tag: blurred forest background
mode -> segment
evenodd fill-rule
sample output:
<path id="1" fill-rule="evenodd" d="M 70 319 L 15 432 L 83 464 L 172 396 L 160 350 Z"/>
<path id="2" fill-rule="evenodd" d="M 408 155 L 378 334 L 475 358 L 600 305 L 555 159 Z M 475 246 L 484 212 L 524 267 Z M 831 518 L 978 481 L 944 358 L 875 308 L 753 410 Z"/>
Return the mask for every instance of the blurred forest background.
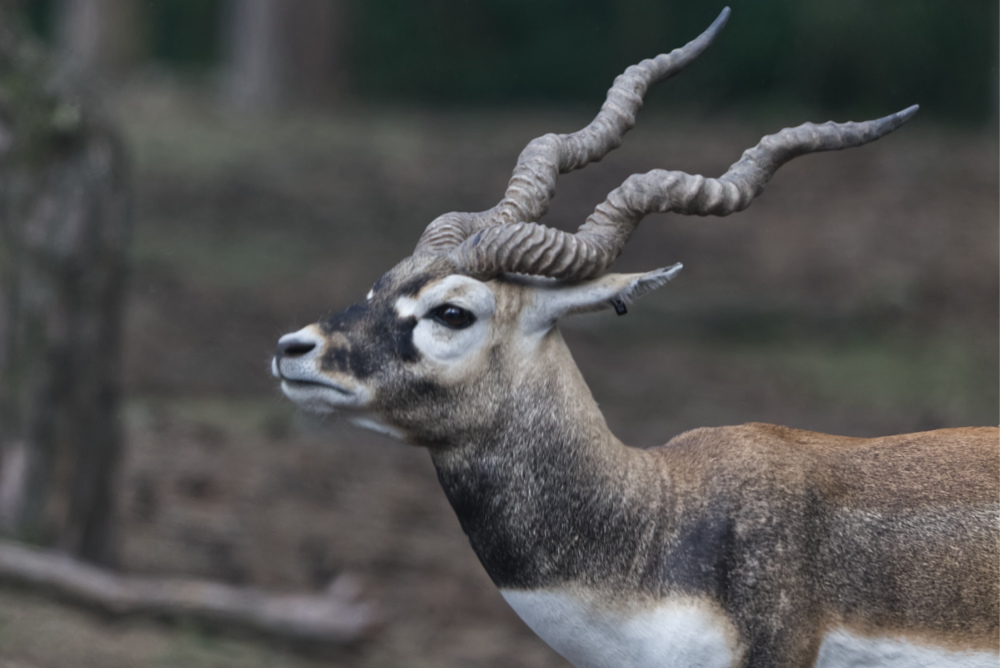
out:
<path id="1" fill-rule="evenodd" d="M 0 665 L 39 668 L 94 666 L 566 666 L 515 618 L 481 570 L 439 488 L 427 454 L 339 424 L 299 414 L 280 397 L 267 368 L 276 337 L 360 299 L 380 274 L 409 252 L 426 223 L 445 210 L 479 211 L 499 201 L 520 148 L 540 133 L 576 131 L 596 113 L 614 76 L 636 61 L 684 44 L 707 27 L 723 6 L 674 0 L 18 0 L 18 15 L 63 70 L 87 83 L 126 138 L 134 200 L 123 340 L 124 446 L 114 485 L 117 551 L 124 571 L 149 575 L 186 574 L 276 590 L 319 591 L 341 572 L 357 575 L 386 620 L 372 639 L 321 658 L 263 640 L 144 620 L 108 620 L 18 588 L 0 588 Z M 752 208 L 726 219 L 647 218 L 615 269 L 637 271 L 684 261 L 682 277 L 632 307 L 627 318 L 596 314 L 565 323 L 565 335 L 616 435 L 647 448 L 692 427 L 759 421 L 858 436 L 998 422 L 998 6 L 994 0 L 819 0 L 732 0 L 733 16 L 715 45 L 678 77 L 654 89 L 623 147 L 598 164 L 564 177 L 546 223 L 572 230 L 629 174 L 660 167 L 717 175 L 763 135 L 800 122 L 875 118 L 919 102 L 922 111 L 901 130 L 869 147 L 799 159 L 783 168 Z"/>

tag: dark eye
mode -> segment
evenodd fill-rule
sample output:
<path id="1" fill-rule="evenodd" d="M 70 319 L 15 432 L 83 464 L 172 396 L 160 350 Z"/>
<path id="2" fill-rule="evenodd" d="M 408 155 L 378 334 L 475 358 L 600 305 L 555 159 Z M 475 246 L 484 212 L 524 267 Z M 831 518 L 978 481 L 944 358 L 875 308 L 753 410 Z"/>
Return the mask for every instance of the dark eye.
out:
<path id="1" fill-rule="evenodd" d="M 452 329 L 463 329 L 469 326 L 475 322 L 475 317 L 470 311 L 451 304 L 444 304 L 434 309 L 431 313 L 432 317 L 438 322 Z"/>

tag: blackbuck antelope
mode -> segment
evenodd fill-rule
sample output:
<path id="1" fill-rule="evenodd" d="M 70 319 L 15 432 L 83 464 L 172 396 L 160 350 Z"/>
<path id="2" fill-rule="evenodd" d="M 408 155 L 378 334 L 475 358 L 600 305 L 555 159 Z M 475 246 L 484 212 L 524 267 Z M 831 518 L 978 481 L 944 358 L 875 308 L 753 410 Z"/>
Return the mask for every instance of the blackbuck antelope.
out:
<path id="1" fill-rule="evenodd" d="M 994 428 L 963 428 L 870 439 L 840 437 L 763 424 L 696 429 L 652 450 L 629 448 L 612 435 L 556 326 L 562 316 L 611 307 L 624 313 L 626 303 L 670 281 L 680 264 L 642 274 L 605 274 L 645 214 L 659 212 L 720 216 L 746 208 L 782 164 L 805 153 L 860 146 L 893 131 L 914 114 L 916 107 L 870 122 L 798 126 L 764 138 L 718 179 L 660 170 L 628 177 L 573 235 L 538 224 L 554 194 L 557 176 L 599 160 L 622 142 L 650 85 L 675 74 L 707 48 L 728 18 L 726 9 L 707 31 L 684 47 L 630 67 L 616 79 L 595 121 L 577 133 L 537 137 L 522 151 L 503 200 L 486 212 L 445 214 L 428 225 L 412 254 L 379 279 L 364 300 L 333 316 L 280 338 L 272 367 L 286 395 L 305 409 L 342 412 L 361 425 L 429 449 L 442 486 L 476 554 L 508 603 L 536 633 L 576 666 L 794 667 L 817 666 L 998 666 L 998 431 Z"/>

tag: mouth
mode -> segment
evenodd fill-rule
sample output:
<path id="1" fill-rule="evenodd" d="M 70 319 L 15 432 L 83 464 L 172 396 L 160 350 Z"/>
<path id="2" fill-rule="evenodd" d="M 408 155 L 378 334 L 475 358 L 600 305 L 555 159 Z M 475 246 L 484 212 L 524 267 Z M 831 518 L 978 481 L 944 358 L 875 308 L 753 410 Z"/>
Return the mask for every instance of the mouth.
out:
<path id="1" fill-rule="evenodd" d="M 298 379 L 281 375 L 282 384 L 282 389 L 298 389 L 321 388 L 333 390 L 345 396 L 352 396 L 354 393 L 341 386 L 329 381 L 321 381 L 309 379 Z"/>
<path id="2" fill-rule="evenodd" d="M 331 380 L 322 377 L 318 378 L 312 377 L 307 378 L 291 376 L 288 375 L 282 370 L 279 358 L 275 357 L 271 363 L 271 372 L 274 377 L 281 380 L 281 385 L 283 389 L 298 390 L 307 390 L 311 388 L 318 388 L 329 389 L 348 397 L 356 394 Z"/>
<path id="3" fill-rule="evenodd" d="M 305 377 L 296 373 L 302 369 L 282 369 L 278 359 L 272 359 L 272 374 L 281 381 L 280 386 L 283 394 L 294 402 L 301 408 L 311 412 L 322 414 L 340 410 L 361 410 L 368 402 L 368 394 L 362 386 L 352 390 L 324 376 L 310 374 Z M 287 371 L 291 371 L 296 375 L 289 375 Z"/>
<path id="4" fill-rule="evenodd" d="M 359 393 L 350 391 L 332 382 L 325 382 L 308 379 L 296 379 L 284 377 L 281 382 L 281 390 L 284 395 L 306 411 L 322 414 L 343 410 L 353 411 L 364 405 L 365 401 Z"/>

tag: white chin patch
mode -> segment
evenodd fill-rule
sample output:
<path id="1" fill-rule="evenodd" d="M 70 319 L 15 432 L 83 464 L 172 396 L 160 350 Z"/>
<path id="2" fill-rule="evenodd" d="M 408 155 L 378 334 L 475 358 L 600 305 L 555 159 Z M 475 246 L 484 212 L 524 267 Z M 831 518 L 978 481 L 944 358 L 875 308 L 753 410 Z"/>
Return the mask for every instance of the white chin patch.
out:
<path id="1" fill-rule="evenodd" d="M 400 430 L 390 425 L 385 424 L 376 418 L 370 415 L 360 415 L 350 417 L 349 420 L 354 426 L 365 429 L 399 440 L 406 440 L 405 434 Z"/>
<path id="2" fill-rule="evenodd" d="M 357 388 L 353 391 L 349 392 L 315 383 L 295 382 L 286 378 L 281 384 L 282 393 L 300 407 L 311 412 L 320 413 L 328 413 L 340 409 L 363 409 L 369 399 L 368 392 L 361 388 Z"/>
<path id="3" fill-rule="evenodd" d="M 335 411 L 335 406 L 330 403 L 329 398 L 325 393 L 318 391 L 318 388 L 310 387 L 303 387 L 284 381 L 281 384 L 281 389 L 284 395 L 302 409 L 312 413 L 323 414 L 327 414 Z"/>

